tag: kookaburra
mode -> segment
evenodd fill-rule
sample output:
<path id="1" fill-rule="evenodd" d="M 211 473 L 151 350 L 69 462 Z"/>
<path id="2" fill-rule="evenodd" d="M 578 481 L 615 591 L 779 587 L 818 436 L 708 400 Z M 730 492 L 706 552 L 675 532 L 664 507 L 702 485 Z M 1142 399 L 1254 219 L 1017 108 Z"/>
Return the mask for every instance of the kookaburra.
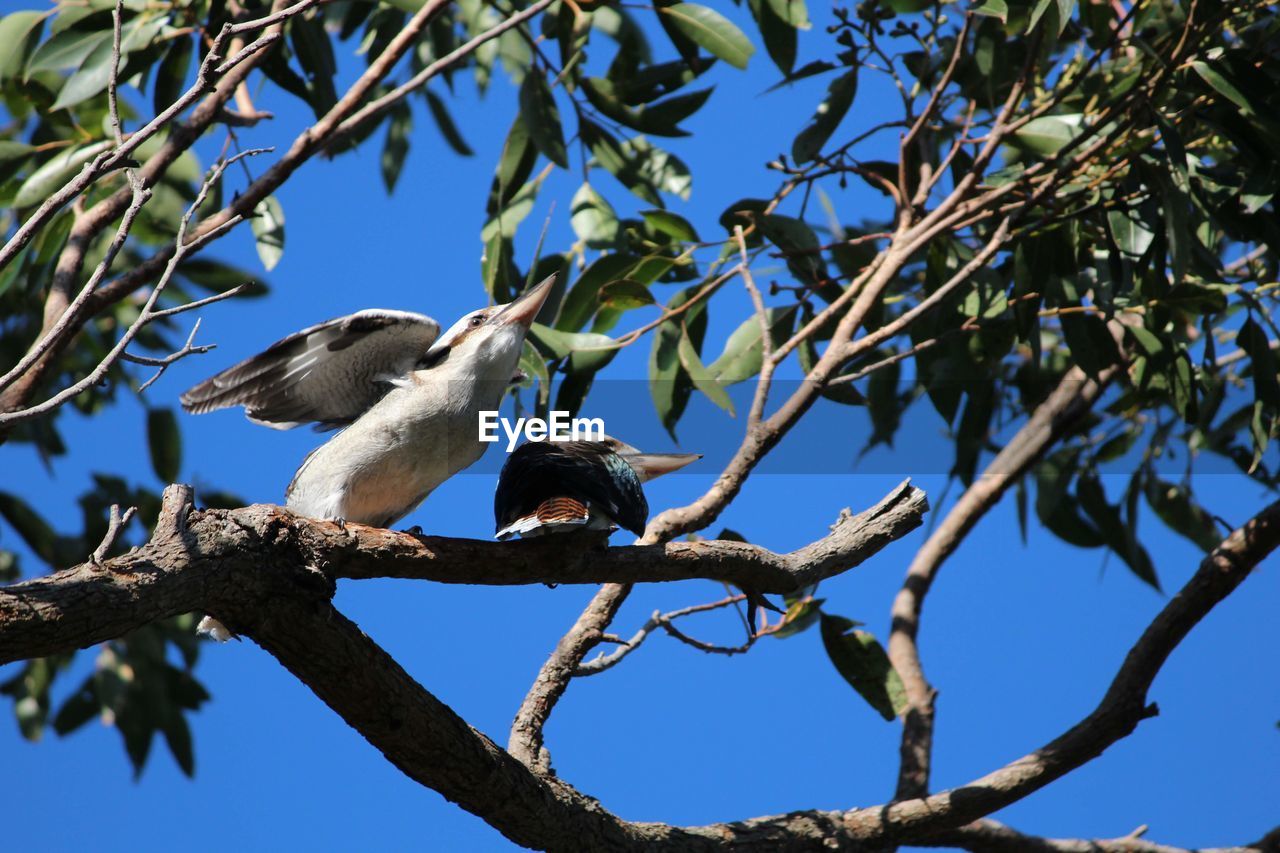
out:
<path id="1" fill-rule="evenodd" d="M 488 445 L 479 440 L 479 411 L 496 409 L 516 370 L 526 333 L 551 289 L 553 276 L 510 303 L 474 311 L 461 318 L 441 337 L 437 322 L 426 315 L 373 308 L 302 330 L 186 391 L 180 398 L 184 409 L 197 414 L 242 404 L 250 420 L 281 430 L 314 421 L 318 430 L 343 429 L 305 458 L 286 490 L 286 507 L 300 515 L 387 527 L 405 516 L 448 478 L 478 460 Z"/>
<path id="2" fill-rule="evenodd" d="M 700 458 L 702 454 L 648 454 L 609 436 L 603 441 L 529 442 L 516 449 L 508 458 L 500 474 L 494 501 L 496 539 L 506 539 L 518 534 L 525 537 L 585 529 L 625 529 L 642 536 L 648 519 L 648 505 L 641 485 L 646 481 L 676 470 Z"/>
<path id="3" fill-rule="evenodd" d="M 181 396 L 182 407 L 195 414 L 241 405 L 251 421 L 281 430 L 313 422 L 318 430 L 342 429 L 304 459 L 285 492 L 285 506 L 299 515 L 386 527 L 406 516 L 446 479 L 477 461 L 489 445 L 479 439 L 479 412 L 497 409 L 516 371 L 527 331 L 552 290 L 553 275 L 510 303 L 470 312 L 440 336 L 438 323 L 426 315 L 373 308 L 313 326 L 282 339 L 262 352 L 195 386 Z"/>

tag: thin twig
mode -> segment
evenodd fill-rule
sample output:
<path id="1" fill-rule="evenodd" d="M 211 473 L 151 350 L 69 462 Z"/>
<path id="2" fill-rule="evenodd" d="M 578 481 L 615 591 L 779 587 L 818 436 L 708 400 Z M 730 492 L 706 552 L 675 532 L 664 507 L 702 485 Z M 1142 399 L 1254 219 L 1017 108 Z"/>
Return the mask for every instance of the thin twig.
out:
<path id="1" fill-rule="evenodd" d="M 163 275 L 152 290 L 134 322 L 129 326 L 116 344 L 88 375 L 39 404 L 15 411 L 0 413 L 0 425 L 22 421 L 51 411 L 101 381 L 125 351 L 141 329 L 155 318 L 153 312 L 155 304 L 165 289 L 182 259 L 189 253 L 238 224 L 240 217 L 236 217 L 202 236 L 187 243 L 186 235 L 192 218 L 207 196 L 211 187 L 220 180 L 227 167 L 245 157 L 263 153 L 263 149 L 250 149 L 216 163 L 203 183 L 195 199 L 185 212 L 179 224 L 174 242 L 175 249 Z"/>
<path id="2" fill-rule="evenodd" d="M 216 344 L 200 345 L 194 345 L 194 340 L 201 324 L 198 317 L 183 347 L 179 350 L 161 358 L 133 355 L 126 351 L 121 353 L 121 359 L 130 362 L 147 366 L 153 366 L 158 368 L 156 373 L 137 388 L 141 394 L 163 375 L 169 365 L 187 356 L 194 354 L 202 354 L 216 348 Z"/>
<path id="3" fill-rule="evenodd" d="M 750 271 L 748 255 L 742 225 L 734 225 L 734 234 L 739 250 L 740 261 L 739 265 L 745 286 L 751 298 L 757 318 L 761 337 L 761 365 L 751 406 L 748 416 L 748 429 L 753 429 L 760 423 L 766 405 L 774 368 L 772 339 L 770 319 L 761 294 Z"/>
<path id="4" fill-rule="evenodd" d="M 101 566 L 109 551 L 114 544 L 119 535 L 128 524 L 136 512 L 137 508 L 133 506 L 128 507 L 121 515 L 119 504 L 112 504 L 110 508 L 109 523 L 108 529 L 101 542 L 91 555 L 89 560 L 96 566 Z"/>

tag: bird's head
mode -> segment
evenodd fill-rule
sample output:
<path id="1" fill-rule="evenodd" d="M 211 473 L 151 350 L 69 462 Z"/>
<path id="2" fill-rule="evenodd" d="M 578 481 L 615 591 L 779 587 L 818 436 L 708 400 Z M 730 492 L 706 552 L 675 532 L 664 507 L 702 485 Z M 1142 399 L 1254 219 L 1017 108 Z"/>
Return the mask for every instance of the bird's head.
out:
<path id="1" fill-rule="evenodd" d="M 646 482 L 664 474 L 673 472 L 701 458 L 703 454 L 675 454 L 643 453 L 639 449 L 611 436 L 606 435 L 601 443 L 609 450 L 623 458 L 637 474 L 641 482 Z"/>
<path id="2" fill-rule="evenodd" d="M 456 370 L 464 370 L 470 378 L 507 384 L 513 374 L 521 354 L 525 337 L 552 289 L 556 276 L 552 275 L 511 302 L 467 313 L 435 341 L 422 360 L 423 367 L 433 367 L 447 363 Z"/>

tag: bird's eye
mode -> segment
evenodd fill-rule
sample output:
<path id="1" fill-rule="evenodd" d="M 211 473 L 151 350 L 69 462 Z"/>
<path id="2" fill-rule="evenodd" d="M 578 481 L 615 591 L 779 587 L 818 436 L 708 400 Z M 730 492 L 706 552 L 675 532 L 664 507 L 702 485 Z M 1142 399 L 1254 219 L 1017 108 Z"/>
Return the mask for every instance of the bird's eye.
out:
<path id="1" fill-rule="evenodd" d="M 469 322 L 470 327 L 474 328 L 483 324 L 486 319 L 485 315 L 481 314 L 473 315 Z"/>

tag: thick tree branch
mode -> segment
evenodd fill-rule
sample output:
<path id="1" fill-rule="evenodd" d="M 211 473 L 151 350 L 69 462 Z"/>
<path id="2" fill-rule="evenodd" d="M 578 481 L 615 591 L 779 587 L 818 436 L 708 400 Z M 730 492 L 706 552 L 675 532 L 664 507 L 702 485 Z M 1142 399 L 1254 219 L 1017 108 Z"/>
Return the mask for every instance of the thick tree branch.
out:
<path id="1" fill-rule="evenodd" d="M 953 553 L 965 537 L 1015 482 L 1093 405 L 1120 368 L 1112 366 L 1096 381 L 1087 377 L 1079 367 L 1070 368 L 1056 388 L 965 491 L 917 552 L 894 602 L 888 651 L 892 662 L 902 678 L 909 703 L 904 719 L 897 793 L 898 798 L 918 797 L 927 794 L 932 740 L 935 691 L 924 675 L 916 639 L 924 600 L 943 562 Z"/>
<path id="2" fill-rule="evenodd" d="M 544 728 L 555 706 L 588 653 L 600 642 L 604 631 L 612 621 L 631 590 L 631 583 L 607 583 L 597 592 L 571 628 L 559 641 L 548 660 L 544 663 L 515 716 L 509 737 L 508 749 L 512 755 L 535 772 L 545 775 L 552 773 L 550 754 L 545 746 Z"/>
<path id="3" fill-rule="evenodd" d="M 97 565 L 91 562 L 41 578 L 0 588 L 0 662 L 40 656 L 102 641 L 172 614 L 204 609 L 218 616 L 216 600 L 228 574 L 247 566 L 288 565 L 304 567 L 330 584 L 336 580 L 392 577 L 478 585 L 561 584 L 674 581 L 695 578 L 722 580 L 767 592 L 785 593 L 848 570 L 920 525 L 927 503 L 923 492 L 905 483 L 873 507 L 855 516 L 844 512 L 826 537 L 789 554 L 777 554 L 747 543 L 712 541 L 669 543 L 664 546 L 606 547 L 606 536 L 593 534 L 500 542 L 416 535 L 352 524 L 307 520 L 275 506 L 257 505 L 241 509 L 193 511 L 184 520 L 184 547 L 176 550 L 172 535 L 157 534 L 149 544 Z"/>
<path id="4" fill-rule="evenodd" d="M 515 842 L 550 850 L 865 850 L 892 844 L 935 843 L 940 832 L 963 827 L 1029 794 L 1098 755 L 1155 711 L 1145 696 L 1162 663 L 1196 623 L 1235 588 L 1280 542 L 1280 501 L 1269 506 L 1223 541 L 1135 643 L 1096 711 L 1050 744 L 967 785 L 931 796 L 842 812 L 811 811 L 698 827 L 626 822 L 559 780 L 536 773 L 492 743 L 414 681 L 401 667 L 331 605 L 333 577 L 309 561 L 296 533 L 301 526 L 328 542 L 370 535 L 369 529 L 351 525 L 349 538 L 333 524 L 305 522 L 266 506 L 228 512 L 194 512 L 189 487 L 170 487 L 152 543 L 97 567 L 91 564 L 0 590 L 0 661 L 61 650 L 124 634 L 140 622 L 198 608 L 205 609 L 270 652 L 406 774 L 477 814 Z M 597 556 L 607 564 L 613 553 L 639 549 L 617 547 Z M 388 544 L 411 537 L 386 531 Z"/>

